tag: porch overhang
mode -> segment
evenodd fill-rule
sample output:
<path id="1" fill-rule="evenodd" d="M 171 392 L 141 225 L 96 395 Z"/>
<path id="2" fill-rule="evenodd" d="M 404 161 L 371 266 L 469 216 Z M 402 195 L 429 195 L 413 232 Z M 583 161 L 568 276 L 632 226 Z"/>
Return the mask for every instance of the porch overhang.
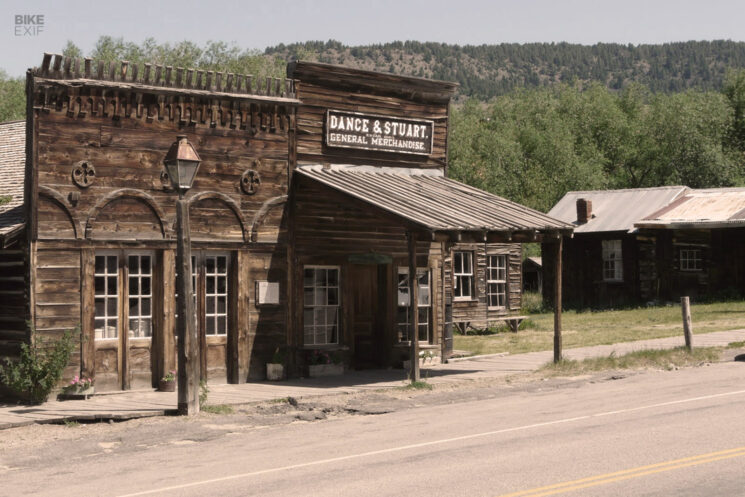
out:
<path id="1" fill-rule="evenodd" d="M 301 166 L 296 170 L 298 174 L 372 206 L 399 220 L 411 230 L 426 233 L 434 240 L 486 242 L 539 242 L 571 235 L 573 226 L 538 211 L 468 185 L 440 176 L 428 174 L 399 174 L 389 171 L 362 171 L 320 166 Z"/>

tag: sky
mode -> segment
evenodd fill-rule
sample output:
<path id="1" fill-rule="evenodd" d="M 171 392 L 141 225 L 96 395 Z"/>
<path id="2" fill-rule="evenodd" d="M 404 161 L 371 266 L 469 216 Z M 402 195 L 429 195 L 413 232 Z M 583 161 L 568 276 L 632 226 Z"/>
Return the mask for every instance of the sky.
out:
<path id="1" fill-rule="evenodd" d="M 178 0 L 0 0 L 0 68 L 12 76 L 22 76 L 28 67 L 39 66 L 43 52 L 59 53 L 69 39 L 88 54 L 100 36 L 107 35 L 138 43 L 151 36 L 161 43 L 189 40 L 201 45 L 210 40 L 234 43 L 240 47 L 260 50 L 282 43 L 335 39 L 349 46 L 409 40 L 428 41 L 465 45 L 543 42 L 565 42 L 589 45 L 597 43 L 653 44 L 677 41 L 727 39 L 745 41 L 745 1 L 723 0 L 492 0 L 368 0 L 364 1 L 350 0 Z"/>

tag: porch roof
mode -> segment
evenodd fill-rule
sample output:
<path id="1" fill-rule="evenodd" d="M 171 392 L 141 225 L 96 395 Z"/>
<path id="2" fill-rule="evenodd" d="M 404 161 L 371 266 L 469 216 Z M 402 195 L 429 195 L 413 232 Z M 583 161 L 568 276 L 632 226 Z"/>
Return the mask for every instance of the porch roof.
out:
<path id="1" fill-rule="evenodd" d="M 462 183 L 444 177 L 427 174 L 400 174 L 393 172 L 354 171 L 336 168 L 324 168 L 320 166 L 306 166 L 297 168 L 297 173 L 383 210 L 432 232 L 503 232 L 534 231 L 545 232 L 572 231 L 572 226 L 538 211 Z"/>

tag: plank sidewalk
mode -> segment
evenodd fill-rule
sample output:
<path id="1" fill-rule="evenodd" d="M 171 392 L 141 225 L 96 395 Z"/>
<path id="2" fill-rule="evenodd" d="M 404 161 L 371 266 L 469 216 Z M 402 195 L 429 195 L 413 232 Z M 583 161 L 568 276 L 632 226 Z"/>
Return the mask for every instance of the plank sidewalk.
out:
<path id="1" fill-rule="evenodd" d="M 0 430 L 35 423 L 61 423 L 65 420 L 91 421 L 96 420 L 120 420 L 151 416 L 162 416 L 173 412 L 177 402 L 176 394 L 146 390 L 97 394 L 87 400 L 50 401 L 35 406 L 0 403 Z M 405 372 L 401 369 L 352 371 L 342 376 L 291 380 L 279 382 L 253 382 L 239 385 L 210 384 L 208 404 L 243 404 L 287 397 L 304 397 L 356 392 L 402 386 L 406 384 Z M 422 377 L 432 384 L 502 377 L 514 374 L 534 371 L 554 358 L 552 350 L 511 355 L 498 354 L 439 365 L 422 367 Z M 617 356 L 643 349 L 666 349 L 684 345 L 683 335 L 674 337 L 578 348 L 564 350 L 564 357 L 578 360 L 587 358 L 607 356 L 614 352 Z M 694 347 L 723 346 L 733 342 L 745 341 L 745 329 L 694 335 Z"/>

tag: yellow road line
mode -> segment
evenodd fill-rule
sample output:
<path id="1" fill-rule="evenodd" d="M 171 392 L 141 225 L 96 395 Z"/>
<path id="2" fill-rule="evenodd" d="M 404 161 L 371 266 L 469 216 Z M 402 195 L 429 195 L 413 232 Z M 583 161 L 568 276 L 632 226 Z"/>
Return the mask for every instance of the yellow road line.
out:
<path id="1" fill-rule="evenodd" d="M 745 456 L 745 447 L 731 449 L 678 459 L 605 474 L 549 485 L 502 495 L 499 497 L 542 497 L 581 489 L 644 476 L 727 459 Z"/>

